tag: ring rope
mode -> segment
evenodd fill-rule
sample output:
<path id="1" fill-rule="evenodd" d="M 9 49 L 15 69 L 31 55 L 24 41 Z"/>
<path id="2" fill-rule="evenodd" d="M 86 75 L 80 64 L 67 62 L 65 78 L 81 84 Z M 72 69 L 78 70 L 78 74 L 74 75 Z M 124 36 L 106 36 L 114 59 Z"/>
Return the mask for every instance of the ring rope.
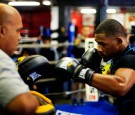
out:
<path id="1" fill-rule="evenodd" d="M 51 93 L 43 94 L 47 96 L 58 95 L 69 95 L 75 93 L 81 92 L 85 92 L 86 91 L 85 87 L 84 89 L 81 89 L 72 91 L 68 91 L 55 93 Z"/>

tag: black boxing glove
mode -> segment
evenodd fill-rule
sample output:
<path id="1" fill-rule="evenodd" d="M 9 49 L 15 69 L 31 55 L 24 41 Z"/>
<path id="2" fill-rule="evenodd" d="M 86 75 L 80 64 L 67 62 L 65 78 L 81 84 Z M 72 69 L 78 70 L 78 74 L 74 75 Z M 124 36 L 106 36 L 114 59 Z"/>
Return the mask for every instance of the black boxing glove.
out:
<path id="1" fill-rule="evenodd" d="M 27 57 L 26 57 L 22 60 L 18 62 L 18 71 L 20 75 L 24 81 L 25 83 L 29 85 L 29 87 L 31 87 L 31 83 L 32 84 L 39 79 L 46 76 L 48 71 L 49 71 L 49 64 L 48 59 L 43 56 L 39 55 L 32 55 Z"/>
<path id="2" fill-rule="evenodd" d="M 101 64 L 102 57 L 101 56 L 97 50 L 97 49 L 94 48 L 92 49 L 93 50 L 89 49 L 82 55 L 80 63 L 85 66 L 92 69 L 96 72 L 98 73 L 102 73 L 101 70 L 100 66 Z"/>
<path id="3" fill-rule="evenodd" d="M 79 79 L 80 82 L 84 82 L 88 84 L 90 84 L 91 81 L 93 76 L 94 71 L 93 70 L 89 68 L 85 68 L 84 66 L 79 64 L 79 61 L 74 58 L 66 57 L 62 58 L 61 61 L 60 59 L 56 65 L 55 69 L 57 73 L 56 74 L 57 79 L 61 81 L 66 81 L 72 79 Z"/>
<path id="4" fill-rule="evenodd" d="M 58 80 L 61 81 L 67 81 L 71 79 L 73 77 L 75 70 L 79 64 L 79 61 L 77 59 L 68 57 L 65 57 L 61 59 L 56 63 L 55 68 L 55 74 Z"/>

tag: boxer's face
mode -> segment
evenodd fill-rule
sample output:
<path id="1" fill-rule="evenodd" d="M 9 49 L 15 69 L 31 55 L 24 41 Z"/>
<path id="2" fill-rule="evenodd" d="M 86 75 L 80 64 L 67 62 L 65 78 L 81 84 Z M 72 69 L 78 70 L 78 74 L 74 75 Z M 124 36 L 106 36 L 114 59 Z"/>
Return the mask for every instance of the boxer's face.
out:
<path id="1" fill-rule="evenodd" d="M 95 39 L 98 44 L 98 48 L 97 48 L 99 52 L 104 60 L 104 61 L 108 61 L 109 60 L 115 56 L 116 56 L 118 51 L 119 45 L 118 47 L 117 40 L 114 38 L 110 38 L 108 37 L 103 33 L 99 34 L 95 34 Z"/>

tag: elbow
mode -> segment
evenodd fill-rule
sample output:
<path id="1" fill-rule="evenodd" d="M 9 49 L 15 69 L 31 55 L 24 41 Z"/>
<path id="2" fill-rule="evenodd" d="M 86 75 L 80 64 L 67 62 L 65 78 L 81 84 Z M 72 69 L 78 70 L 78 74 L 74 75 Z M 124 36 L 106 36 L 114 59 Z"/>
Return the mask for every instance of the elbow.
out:
<path id="1" fill-rule="evenodd" d="M 117 96 L 125 96 L 127 94 L 129 87 L 128 89 L 128 85 L 127 82 L 125 78 L 119 77 L 115 76 L 117 77 L 113 77 L 115 78 L 114 82 L 115 81 L 113 86 L 114 92 Z"/>
<path id="2" fill-rule="evenodd" d="M 114 93 L 118 96 L 125 96 L 126 95 L 128 91 L 125 84 L 120 84 L 116 86 L 114 90 Z"/>

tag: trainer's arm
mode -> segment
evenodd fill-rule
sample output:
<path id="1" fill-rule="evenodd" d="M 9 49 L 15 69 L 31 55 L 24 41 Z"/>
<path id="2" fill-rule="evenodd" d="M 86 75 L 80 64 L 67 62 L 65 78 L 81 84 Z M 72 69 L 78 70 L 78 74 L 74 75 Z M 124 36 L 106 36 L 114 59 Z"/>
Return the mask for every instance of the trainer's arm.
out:
<path id="1" fill-rule="evenodd" d="M 2 109 L 2 113 L 6 113 L 9 112 L 9 114 L 7 115 L 32 115 L 35 111 L 39 104 L 37 99 L 34 96 L 29 93 L 30 89 L 29 91 L 28 85 L 25 84 L 16 70 L 16 66 L 14 62 L 8 57 L 5 54 L 5 58 L 1 58 L 0 69 L 0 102 Z"/>
<path id="2" fill-rule="evenodd" d="M 7 104 L 6 108 L 10 114 L 11 115 L 32 115 L 34 114 L 36 110 L 39 105 L 39 101 L 34 96 L 28 92 L 26 93 L 20 94 L 20 95 L 14 98 L 11 102 Z"/>

